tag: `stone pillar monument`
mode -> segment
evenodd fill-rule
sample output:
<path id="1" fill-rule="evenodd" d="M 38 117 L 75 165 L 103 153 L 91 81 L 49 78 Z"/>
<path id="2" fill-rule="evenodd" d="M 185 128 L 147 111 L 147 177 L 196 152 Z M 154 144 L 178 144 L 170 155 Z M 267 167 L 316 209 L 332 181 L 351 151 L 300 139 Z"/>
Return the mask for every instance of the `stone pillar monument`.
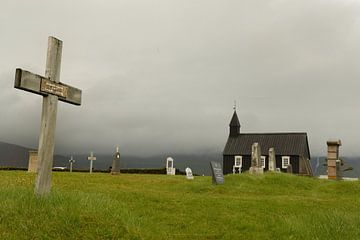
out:
<path id="1" fill-rule="evenodd" d="M 112 175 L 120 174 L 120 156 L 119 147 L 116 147 L 116 151 L 113 156 L 113 158 L 111 172 Z"/>
<path id="2" fill-rule="evenodd" d="M 276 159 L 275 152 L 274 148 L 269 148 L 269 171 L 271 172 L 275 172 L 276 170 Z"/>
<path id="3" fill-rule="evenodd" d="M 28 172 L 32 172 L 37 173 L 38 163 L 38 151 L 36 150 L 29 150 L 29 157 L 28 168 Z"/>
<path id="4" fill-rule="evenodd" d="M 293 169 L 291 164 L 290 163 L 287 167 L 287 171 L 286 169 L 287 173 L 293 174 L 291 173 L 293 173 Z"/>
<path id="5" fill-rule="evenodd" d="M 249 173 L 252 174 L 263 174 L 263 169 L 261 165 L 261 152 L 260 145 L 256 142 L 257 143 L 253 143 L 252 148 L 251 162 L 251 166 L 249 170 Z"/>
<path id="6" fill-rule="evenodd" d="M 341 140 L 329 140 L 331 141 L 327 141 L 328 150 L 327 155 L 327 165 L 328 179 L 339 179 L 340 177 L 340 173 L 339 169 L 340 165 L 339 152 L 339 148 L 341 145 Z"/>

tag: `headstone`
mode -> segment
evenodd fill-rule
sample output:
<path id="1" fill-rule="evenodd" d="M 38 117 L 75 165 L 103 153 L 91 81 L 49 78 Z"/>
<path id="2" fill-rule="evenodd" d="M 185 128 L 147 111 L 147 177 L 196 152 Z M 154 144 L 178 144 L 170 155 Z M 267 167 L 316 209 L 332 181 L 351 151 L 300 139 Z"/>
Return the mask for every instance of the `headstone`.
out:
<path id="1" fill-rule="evenodd" d="M 38 165 L 38 151 L 34 150 L 30 150 L 29 153 L 29 159 L 28 168 L 28 172 L 32 172 L 37 173 Z"/>
<path id="2" fill-rule="evenodd" d="M 292 174 L 293 172 L 292 165 L 290 164 L 288 165 L 287 166 L 287 173 L 288 173 Z"/>
<path id="3" fill-rule="evenodd" d="M 113 158 L 111 170 L 111 174 L 116 175 L 116 174 L 120 174 L 120 156 L 119 147 L 116 147 L 116 150 L 113 156 Z"/>
<path id="4" fill-rule="evenodd" d="M 186 178 L 190 180 L 194 179 L 192 172 L 192 171 L 188 166 L 185 170 L 186 174 Z"/>
<path id="5" fill-rule="evenodd" d="M 168 175 L 175 175 L 176 171 L 176 169 L 172 166 L 174 166 L 174 162 L 173 158 L 169 157 L 168 156 L 166 163 L 167 176 Z"/>
<path id="6" fill-rule="evenodd" d="M 220 163 L 212 161 L 211 160 L 210 164 L 212 175 L 212 180 L 213 184 L 224 184 L 224 180 L 223 171 Z"/>
<path id="7" fill-rule="evenodd" d="M 261 165 L 261 152 L 260 145 L 256 142 L 257 143 L 253 143 L 252 148 L 251 162 L 251 166 L 249 170 L 249 173 L 252 174 L 263 174 L 263 168 Z"/>
<path id="8" fill-rule="evenodd" d="M 70 161 L 69 159 L 70 167 L 70 172 L 72 172 L 73 168 L 73 163 L 75 163 L 75 160 L 74 160 L 72 155 Z"/>
<path id="9" fill-rule="evenodd" d="M 273 172 L 276 171 L 276 157 L 274 148 L 269 148 L 269 171 Z"/>
<path id="10" fill-rule="evenodd" d="M 32 73 L 18 68 L 16 70 L 14 87 L 23 90 L 38 94 L 43 96 L 42 114 L 41 121 L 38 152 L 38 171 L 35 183 L 35 194 L 42 195 L 49 193 L 51 189 L 51 175 L 53 163 L 53 159 L 55 135 L 57 108 L 58 100 L 77 105 L 81 105 L 81 90 L 62 83 L 60 81 L 60 72 L 62 48 L 62 41 L 52 37 L 48 37 L 48 44 L 45 77 L 38 75 Z"/>
<path id="11" fill-rule="evenodd" d="M 89 157 L 88 158 L 89 162 L 90 160 L 90 173 L 92 173 L 93 167 L 93 161 L 97 160 L 96 159 L 96 158 L 93 153 L 94 152 L 91 152 Z"/>

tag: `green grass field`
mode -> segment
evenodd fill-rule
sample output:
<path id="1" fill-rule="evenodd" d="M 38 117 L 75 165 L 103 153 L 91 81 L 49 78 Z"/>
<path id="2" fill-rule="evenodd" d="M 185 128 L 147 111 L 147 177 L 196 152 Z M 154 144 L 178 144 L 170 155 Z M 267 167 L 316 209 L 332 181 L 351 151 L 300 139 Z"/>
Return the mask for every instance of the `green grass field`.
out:
<path id="1" fill-rule="evenodd" d="M 0 171 L 0 239 L 211 239 L 360 239 L 360 182 L 340 182 L 315 179 L 284 174 L 266 174 L 262 176 L 240 175 L 230 175 L 225 177 L 225 185 L 212 186 L 210 177 L 197 177 L 192 181 L 186 180 L 184 176 L 148 175 L 125 174 L 117 176 L 101 173 L 96 174 L 59 172 L 53 173 L 53 185 L 52 192 L 47 198 L 37 198 L 33 193 L 35 175 L 21 171 Z"/>

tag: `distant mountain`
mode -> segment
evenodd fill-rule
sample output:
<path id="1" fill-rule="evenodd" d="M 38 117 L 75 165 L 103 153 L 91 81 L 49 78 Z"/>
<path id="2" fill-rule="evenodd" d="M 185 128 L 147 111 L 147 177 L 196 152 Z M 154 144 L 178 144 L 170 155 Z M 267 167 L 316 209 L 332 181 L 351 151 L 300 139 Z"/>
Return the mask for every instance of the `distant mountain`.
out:
<path id="1" fill-rule="evenodd" d="M 28 152 L 30 149 L 28 148 L 12 144 L 1 142 L 0 143 L 0 166 L 19 167 L 27 167 L 28 163 Z"/>
<path id="2" fill-rule="evenodd" d="M 193 171 L 193 173 L 200 175 L 210 175 L 210 161 L 215 161 L 222 162 L 222 157 L 221 153 L 217 154 L 213 154 L 185 155 L 175 154 L 171 156 L 174 160 L 174 167 L 184 171 L 186 167 L 190 167 Z M 0 167 L 16 167 L 27 168 L 28 164 L 29 150 L 33 150 L 32 149 L 8 143 L 0 142 Z M 163 168 L 166 164 L 166 158 L 169 156 L 161 155 L 146 157 L 126 156 L 121 156 L 121 168 Z M 93 168 L 101 170 L 108 170 L 112 163 L 112 154 L 101 154 L 96 155 L 97 159 L 93 164 Z M 75 154 L 73 157 L 75 161 L 73 168 L 76 169 L 89 169 L 89 161 L 87 160 L 88 154 Z M 69 167 L 69 162 L 70 156 L 54 155 L 54 160 L 53 167 Z"/>

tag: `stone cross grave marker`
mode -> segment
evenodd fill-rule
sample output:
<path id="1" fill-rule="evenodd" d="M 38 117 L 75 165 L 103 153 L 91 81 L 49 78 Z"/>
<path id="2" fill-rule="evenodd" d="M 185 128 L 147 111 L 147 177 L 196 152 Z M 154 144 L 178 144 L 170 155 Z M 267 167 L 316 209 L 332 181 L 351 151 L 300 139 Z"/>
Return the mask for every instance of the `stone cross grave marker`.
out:
<path id="1" fill-rule="evenodd" d="M 92 150 L 89 157 L 88 155 L 88 159 L 90 162 L 90 173 L 92 173 L 93 165 L 93 161 L 97 160 L 96 159 L 96 158 L 93 153 Z"/>
<path id="2" fill-rule="evenodd" d="M 56 121 L 58 100 L 76 105 L 81 105 L 81 90 L 78 89 L 60 82 L 60 72 L 62 48 L 62 41 L 50 36 L 48 42 L 47 57 L 46 64 L 45 77 L 17 68 L 16 70 L 14 87 L 23 90 L 38 94 L 43 96 L 42 112 L 38 152 L 38 171 L 35 183 L 35 194 L 42 195 L 49 193 L 51 189 L 51 174 L 53 163 L 53 159 L 55 135 Z"/>
<path id="3" fill-rule="evenodd" d="M 275 152 L 274 148 L 269 148 L 269 171 L 273 172 L 276 171 L 276 159 Z"/>
<path id="4" fill-rule="evenodd" d="M 185 170 L 186 174 L 186 178 L 190 180 L 194 179 L 192 172 L 192 171 L 188 166 Z"/>
<path id="5" fill-rule="evenodd" d="M 212 175 L 212 180 L 213 184 L 224 184 L 224 179 L 223 172 L 221 166 L 221 164 L 217 162 L 213 161 L 211 161 L 210 164 Z"/>
<path id="6" fill-rule="evenodd" d="M 113 156 L 112 166 L 111 170 L 111 174 L 116 175 L 116 174 L 120 174 L 120 156 L 119 147 L 116 147 L 116 151 Z"/>
<path id="7" fill-rule="evenodd" d="M 263 169 L 261 165 L 261 151 L 260 146 L 256 141 L 252 146 L 251 164 L 250 170 L 249 168 L 249 173 L 252 174 L 263 174 Z"/>
<path id="8" fill-rule="evenodd" d="M 73 168 L 73 163 L 75 163 L 75 160 L 74 160 L 72 155 L 70 161 L 69 159 L 70 167 L 70 172 L 72 172 Z"/>

